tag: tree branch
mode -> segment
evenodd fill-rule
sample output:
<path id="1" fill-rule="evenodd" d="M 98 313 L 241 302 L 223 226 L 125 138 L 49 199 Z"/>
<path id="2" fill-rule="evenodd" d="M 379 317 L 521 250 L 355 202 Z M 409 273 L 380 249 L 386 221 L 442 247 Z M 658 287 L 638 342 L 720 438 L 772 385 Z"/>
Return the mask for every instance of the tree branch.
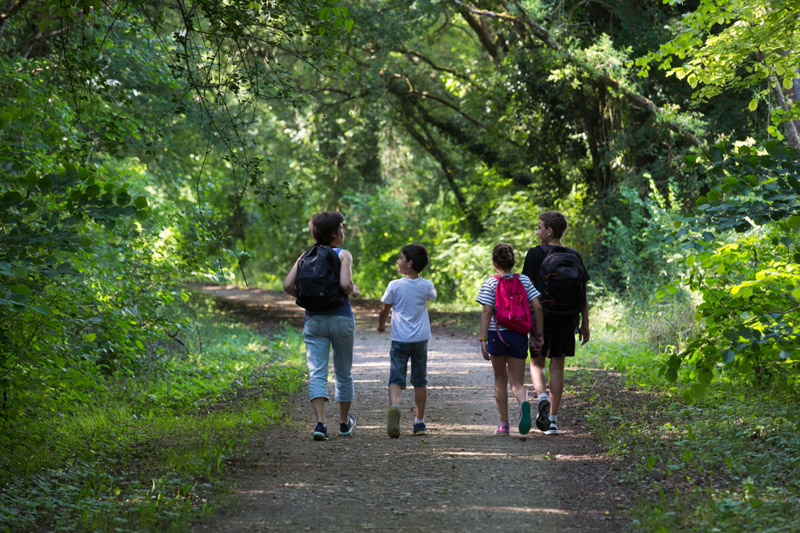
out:
<path id="1" fill-rule="evenodd" d="M 660 116 L 663 112 L 653 101 L 625 87 L 618 81 L 605 72 L 598 73 L 595 69 L 588 65 L 584 64 L 557 43 L 546 29 L 528 16 L 518 2 L 513 2 L 516 8 L 526 16 L 522 17 L 473 8 L 460 0 L 452 0 L 452 2 L 470 13 L 480 16 L 516 23 L 521 23 L 528 27 L 536 37 L 553 50 L 564 55 L 567 61 L 593 77 L 605 83 L 612 89 L 618 91 L 634 105 L 646 111 L 653 117 L 662 122 L 667 128 L 683 137 L 686 141 L 707 153 L 704 142 L 699 139 L 689 128 L 675 121 L 664 119 Z"/>

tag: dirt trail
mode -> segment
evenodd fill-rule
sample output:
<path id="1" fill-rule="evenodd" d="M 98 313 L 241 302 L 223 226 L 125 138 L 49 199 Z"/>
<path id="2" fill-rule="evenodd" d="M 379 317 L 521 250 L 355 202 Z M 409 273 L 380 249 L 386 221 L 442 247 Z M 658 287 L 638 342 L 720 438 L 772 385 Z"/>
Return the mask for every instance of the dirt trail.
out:
<path id="1" fill-rule="evenodd" d="M 413 391 L 409 385 L 402 398 L 401 439 L 389 439 L 386 434 L 389 335 L 377 333 L 377 302 L 359 302 L 356 307 L 357 321 L 354 363 L 356 394 L 352 409 L 358 425 L 351 437 L 338 437 L 338 409 L 332 400 L 327 410 L 331 435 L 329 442 L 311 441 L 313 418 L 305 391 L 294 402 L 294 418 L 284 427 L 278 427 L 253 446 L 250 468 L 240 473 L 233 504 L 219 513 L 215 521 L 199 528 L 214 531 L 394 530 L 455 531 L 495 530 L 512 531 L 621 531 L 630 528 L 623 511 L 627 497 L 613 462 L 585 432 L 583 412 L 598 390 L 584 390 L 569 382 L 558 421 L 563 430 L 559 436 L 545 436 L 534 428 L 526 438 L 517 433 L 513 414 L 511 437 L 493 436 L 498 419 L 493 398 L 491 365 L 480 356 L 476 338 L 435 327 L 429 346 L 428 436 L 412 437 Z M 302 311 L 279 292 L 206 287 L 205 291 L 268 325 L 278 319 L 300 326 Z"/>

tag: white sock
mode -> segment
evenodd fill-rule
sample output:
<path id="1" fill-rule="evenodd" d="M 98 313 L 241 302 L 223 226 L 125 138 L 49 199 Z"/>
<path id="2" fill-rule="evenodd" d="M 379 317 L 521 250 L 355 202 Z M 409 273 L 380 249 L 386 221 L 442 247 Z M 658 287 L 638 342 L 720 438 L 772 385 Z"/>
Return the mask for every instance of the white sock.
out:
<path id="1" fill-rule="evenodd" d="M 415 416 L 414 423 L 415 424 L 419 423 L 423 423 L 425 422 L 424 418 L 422 419 L 416 418 Z"/>
<path id="2" fill-rule="evenodd" d="M 557 415 L 549 415 L 550 421 L 557 423 Z"/>
<path id="3" fill-rule="evenodd" d="M 539 397 L 539 401 L 548 400 L 549 402 L 549 397 L 547 393 L 542 393 Z"/>

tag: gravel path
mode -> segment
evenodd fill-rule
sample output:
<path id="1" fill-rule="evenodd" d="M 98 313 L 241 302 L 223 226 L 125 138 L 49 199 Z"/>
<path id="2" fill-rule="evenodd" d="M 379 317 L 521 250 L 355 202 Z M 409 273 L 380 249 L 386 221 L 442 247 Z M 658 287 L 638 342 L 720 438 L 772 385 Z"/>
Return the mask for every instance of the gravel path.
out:
<path id="1" fill-rule="evenodd" d="M 332 436 L 325 442 L 312 441 L 313 416 L 305 392 L 295 400 L 292 420 L 264 436 L 263 442 L 254 445 L 250 468 L 240 473 L 233 503 L 202 529 L 214 531 L 396 530 L 401 531 L 496 531 L 622 531 L 630 527 L 623 511 L 628 499 L 614 463 L 586 432 L 583 414 L 596 390 L 583 390 L 569 382 L 578 370 L 568 374 L 567 389 L 559 418 L 562 434 L 547 437 L 534 428 L 528 436 L 518 435 L 512 414 L 512 435 L 506 438 L 492 435 L 498 420 L 493 397 L 491 365 L 481 358 L 476 338 L 437 327 L 429 344 L 428 436 L 412 437 L 413 389 L 409 386 L 402 396 L 401 438 L 392 440 L 386 436 L 389 335 L 377 333 L 377 303 L 358 302 L 354 366 L 356 394 L 352 409 L 358 424 L 351 437 L 338 437 L 338 410 L 333 400 L 327 407 Z M 299 327 L 303 317 L 292 301 L 277 292 L 210 287 L 203 290 L 265 322 L 286 321 Z"/>

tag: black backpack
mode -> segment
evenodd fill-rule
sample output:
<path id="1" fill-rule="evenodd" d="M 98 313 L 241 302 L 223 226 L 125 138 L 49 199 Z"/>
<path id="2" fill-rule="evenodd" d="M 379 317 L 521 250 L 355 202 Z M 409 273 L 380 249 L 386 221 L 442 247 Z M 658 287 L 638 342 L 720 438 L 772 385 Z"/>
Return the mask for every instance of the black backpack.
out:
<path id="1" fill-rule="evenodd" d="M 348 301 L 348 297 L 342 290 L 340 286 L 340 260 L 337 254 L 331 247 L 323 246 L 316 244 L 302 255 L 298 263 L 295 283 L 296 299 L 296 304 L 310 311 L 325 311 L 333 309 L 342 305 Z"/>
<path id="2" fill-rule="evenodd" d="M 556 246 L 548 246 L 549 250 L 543 246 L 546 255 L 542 261 L 540 273 L 543 281 L 544 288 L 540 301 L 544 311 L 549 314 L 558 315 L 573 315 L 581 312 L 585 306 L 586 300 L 585 269 L 578 255 L 564 247 Z"/>

